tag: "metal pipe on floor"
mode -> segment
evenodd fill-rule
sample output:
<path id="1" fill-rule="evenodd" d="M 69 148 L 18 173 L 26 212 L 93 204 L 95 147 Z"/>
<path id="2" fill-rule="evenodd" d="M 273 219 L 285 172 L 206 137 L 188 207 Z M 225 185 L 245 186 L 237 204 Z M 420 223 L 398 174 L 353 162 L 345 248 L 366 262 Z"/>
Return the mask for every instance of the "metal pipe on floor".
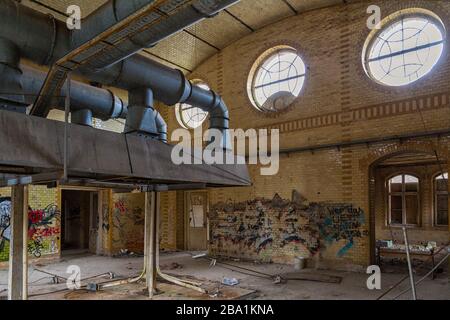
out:
<path id="1" fill-rule="evenodd" d="M 435 267 L 419 280 L 415 283 L 416 288 L 421 282 L 422 282 L 426 279 L 438 269 L 450 256 L 450 254 L 447 254 Z M 412 289 L 408 288 L 400 293 L 391 300 L 396 300 L 397 298 L 410 291 Z"/>
<path id="2" fill-rule="evenodd" d="M 412 265 L 410 254 L 410 250 L 408 238 L 407 231 L 406 227 L 403 227 L 403 232 L 406 250 L 407 260 L 408 264 L 409 274 L 410 279 L 411 287 L 412 292 L 413 300 L 417 300 L 415 283 Z"/>
<path id="3" fill-rule="evenodd" d="M 408 278 L 409 278 L 409 275 L 403 278 L 395 284 L 393 285 L 386 291 L 375 300 L 380 300 L 396 288 Z M 450 242 L 447 242 L 445 246 L 441 247 L 435 254 L 436 255 L 438 254 L 449 246 L 450 246 Z M 431 260 L 431 257 L 430 257 L 423 261 L 422 261 L 418 267 L 419 268 L 423 267 L 424 264 Z"/>

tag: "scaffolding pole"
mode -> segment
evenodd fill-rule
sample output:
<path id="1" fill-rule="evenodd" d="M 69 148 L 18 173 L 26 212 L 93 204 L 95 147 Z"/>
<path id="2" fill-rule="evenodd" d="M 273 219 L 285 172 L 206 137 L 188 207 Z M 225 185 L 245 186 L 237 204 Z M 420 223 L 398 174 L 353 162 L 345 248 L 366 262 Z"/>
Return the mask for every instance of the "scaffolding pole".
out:
<path id="1" fill-rule="evenodd" d="M 410 281 L 411 285 L 411 289 L 413 298 L 413 300 L 417 300 L 415 283 L 414 276 L 411 259 L 410 254 L 410 250 L 408 238 L 407 231 L 406 227 L 403 227 L 403 232 L 406 250 L 407 259 L 409 272 Z"/>

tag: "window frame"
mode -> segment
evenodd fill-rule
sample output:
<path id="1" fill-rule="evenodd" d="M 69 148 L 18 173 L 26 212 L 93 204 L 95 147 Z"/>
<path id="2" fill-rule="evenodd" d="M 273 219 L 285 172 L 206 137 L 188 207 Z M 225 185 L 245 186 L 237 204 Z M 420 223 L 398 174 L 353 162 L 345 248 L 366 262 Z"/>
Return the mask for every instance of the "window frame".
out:
<path id="1" fill-rule="evenodd" d="M 304 89 L 307 78 L 308 72 L 308 68 L 303 57 L 296 48 L 289 46 L 280 46 L 269 49 L 256 61 L 254 68 L 249 75 L 250 79 L 249 83 L 250 87 L 248 91 L 250 99 L 254 107 L 259 111 L 263 113 L 270 114 L 276 114 L 284 111 L 289 108 L 289 104 L 282 109 L 275 111 L 270 110 L 266 108 L 258 102 L 256 95 L 256 83 L 258 74 L 260 70 L 266 62 L 274 56 L 282 52 L 291 52 L 296 55 L 303 65 L 305 70 L 304 74 L 295 76 L 299 78 L 303 78 L 303 83 L 300 88 L 299 92 L 297 96 L 295 96 L 295 100 L 301 96 Z"/>
<path id="2" fill-rule="evenodd" d="M 447 183 L 447 191 L 438 191 L 437 188 L 437 183 L 438 177 L 444 175 L 442 174 L 447 174 L 447 178 L 449 173 L 447 172 L 439 172 L 434 175 L 433 174 L 432 182 L 433 188 L 432 186 L 433 194 L 433 226 L 438 228 L 447 227 L 450 225 L 448 224 L 444 225 L 440 224 L 438 224 L 438 216 L 437 218 L 438 212 L 438 196 L 441 195 L 446 195 L 447 197 L 447 203 L 449 199 L 448 180 Z M 449 212 L 449 207 L 447 210 L 447 215 Z"/>
<path id="3" fill-rule="evenodd" d="M 410 8 L 397 11 L 391 14 L 382 21 L 380 29 L 374 29 L 369 35 L 366 40 L 362 54 L 362 62 L 365 73 L 373 82 L 384 87 L 394 89 L 408 88 L 408 86 L 413 85 L 430 75 L 444 59 L 443 59 L 447 50 L 447 38 L 448 38 L 446 26 L 440 16 L 433 11 L 419 8 Z M 402 20 L 411 17 L 417 17 L 426 19 L 434 24 L 441 32 L 443 45 L 443 51 L 440 56 L 431 69 L 420 77 L 403 85 L 391 85 L 383 82 L 376 78 L 373 74 L 370 67 L 370 58 L 372 48 L 379 35 L 385 30 Z"/>
<path id="4" fill-rule="evenodd" d="M 407 172 L 402 172 L 391 175 L 386 179 L 385 186 L 385 190 L 387 205 L 386 222 L 388 227 L 401 227 L 405 226 L 412 227 L 420 227 L 421 223 L 420 219 L 422 210 L 421 205 L 421 179 L 416 174 L 412 174 Z M 417 211 L 416 224 L 407 223 L 406 206 L 406 196 L 414 194 L 417 198 Z M 392 222 L 391 197 L 394 196 L 402 196 L 402 224 Z M 411 176 L 418 179 L 418 186 L 417 191 L 406 191 L 405 176 Z M 394 177 L 402 176 L 402 191 L 398 192 L 390 192 L 390 182 Z"/>

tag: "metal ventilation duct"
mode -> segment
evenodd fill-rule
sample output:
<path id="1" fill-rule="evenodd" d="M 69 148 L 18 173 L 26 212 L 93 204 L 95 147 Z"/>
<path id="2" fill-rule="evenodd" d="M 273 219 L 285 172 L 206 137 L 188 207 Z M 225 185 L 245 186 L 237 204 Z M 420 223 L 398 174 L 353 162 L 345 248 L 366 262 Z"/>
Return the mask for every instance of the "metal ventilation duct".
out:
<path id="1" fill-rule="evenodd" d="M 152 90 L 155 99 L 171 106 L 180 102 L 192 104 L 210 113 L 210 128 L 217 128 L 224 132 L 224 147 L 228 147 L 227 131 L 229 124 L 227 107 L 218 94 L 192 85 L 179 70 L 175 70 L 144 57 L 135 55 L 118 63 L 117 62 L 141 49 L 155 44 L 161 40 L 204 18 L 214 14 L 239 0 L 205 0 L 187 1 L 177 0 L 163 1 L 123 0 L 109 1 L 83 22 L 81 31 L 69 31 L 66 25 L 50 17 L 27 8 L 11 0 L 0 0 L 0 13 L 4 19 L 0 20 L 0 37 L 13 42 L 21 56 L 40 64 L 52 65 L 57 60 L 85 43 L 94 36 L 111 29 L 120 21 L 152 3 L 159 10 L 150 12 L 156 12 L 163 16 L 155 21 L 146 20 L 145 29 L 122 37 L 119 32 L 112 32 L 109 40 L 120 39 L 114 46 L 107 46 L 101 49 L 92 47 L 97 61 L 90 64 L 87 55 L 87 61 L 73 61 L 77 66 L 74 70 L 90 80 L 128 90 L 134 90 L 138 88 L 147 88 Z M 44 117 L 49 111 L 44 109 L 39 111 Z M 119 55 L 115 49 L 117 44 L 122 49 Z"/>
<path id="2" fill-rule="evenodd" d="M 118 97 L 108 90 L 92 86 L 77 81 L 71 80 L 71 111 L 77 111 L 90 109 L 93 116 L 102 120 L 126 118 L 127 114 L 127 104 Z M 24 94 L 24 107 L 33 103 L 35 99 L 35 95 L 39 93 L 41 87 L 45 80 L 46 73 L 25 65 L 21 65 L 22 74 L 21 81 Z M 60 95 L 52 99 L 52 106 L 60 110 L 64 110 L 65 97 L 66 93 L 66 86 L 63 86 Z"/>
<path id="3" fill-rule="evenodd" d="M 70 100 L 72 115 L 72 123 L 90 125 L 83 116 L 86 115 L 86 110 L 90 111 L 90 115 L 105 121 L 111 119 L 126 119 L 128 112 L 128 104 L 109 90 L 99 88 L 80 82 L 71 80 Z M 10 107 L 12 105 L 23 109 L 32 104 L 41 87 L 45 80 L 46 73 L 26 65 L 20 65 L 21 74 L 19 86 L 23 94 L 10 96 L 6 104 Z M 159 112 L 155 111 L 153 115 L 156 128 L 158 140 L 167 143 L 167 125 Z M 57 109 L 64 110 L 66 90 L 66 86 L 63 86 L 61 93 L 59 96 L 53 98 L 51 102 L 53 107 Z M 2 63 L 0 61 L 0 68 Z M 6 84 L 10 87 L 12 85 Z"/>

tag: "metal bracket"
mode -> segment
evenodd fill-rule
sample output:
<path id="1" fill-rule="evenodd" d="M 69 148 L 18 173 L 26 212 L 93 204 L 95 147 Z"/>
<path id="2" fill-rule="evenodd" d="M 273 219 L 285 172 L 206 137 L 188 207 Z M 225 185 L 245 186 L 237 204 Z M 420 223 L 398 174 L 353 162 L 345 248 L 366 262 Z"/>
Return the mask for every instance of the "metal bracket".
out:
<path id="1" fill-rule="evenodd" d="M 51 182 L 58 181 L 63 177 L 63 172 L 54 172 L 35 174 L 36 175 L 22 176 L 13 178 L 5 179 L 0 181 L 0 187 L 8 187 L 18 185 L 23 185 L 36 184 L 47 183 Z"/>

